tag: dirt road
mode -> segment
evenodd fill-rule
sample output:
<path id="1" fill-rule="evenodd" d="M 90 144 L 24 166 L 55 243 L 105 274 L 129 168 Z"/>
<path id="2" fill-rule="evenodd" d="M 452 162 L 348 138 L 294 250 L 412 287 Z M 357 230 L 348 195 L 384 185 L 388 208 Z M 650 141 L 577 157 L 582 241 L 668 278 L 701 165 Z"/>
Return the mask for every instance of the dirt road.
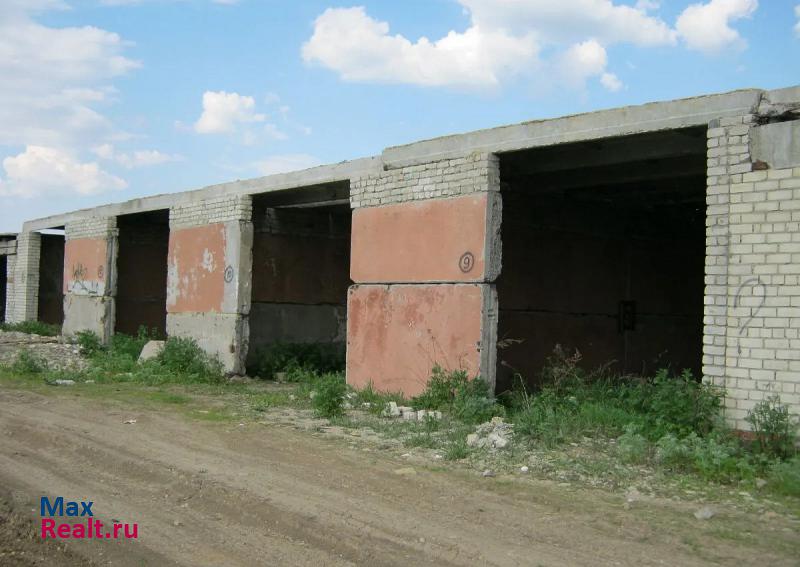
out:
<path id="1" fill-rule="evenodd" d="M 780 517 L 769 524 L 731 511 L 706 522 L 693 519 L 690 506 L 666 501 L 638 502 L 628 510 L 619 495 L 555 485 L 530 479 L 484 478 L 460 470 L 412 468 L 398 456 L 351 447 L 344 443 L 277 426 L 203 423 L 162 411 L 130 409 L 78 398 L 54 397 L 0 388 L 0 515 L 8 518 L 0 527 L 0 564 L 25 565 L 42 564 L 35 557 L 48 557 L 51 564 L 180 565 L 697 565 L 713 564 L 796 565 L 800 540 Z M 139 523 L 139 540 L 69 541 L 66 546 L 44 546 L 37 538 L 41 495 L 93 501 L 98 520 Z M 133 414 L 136 424 L 123 424 Z"/>

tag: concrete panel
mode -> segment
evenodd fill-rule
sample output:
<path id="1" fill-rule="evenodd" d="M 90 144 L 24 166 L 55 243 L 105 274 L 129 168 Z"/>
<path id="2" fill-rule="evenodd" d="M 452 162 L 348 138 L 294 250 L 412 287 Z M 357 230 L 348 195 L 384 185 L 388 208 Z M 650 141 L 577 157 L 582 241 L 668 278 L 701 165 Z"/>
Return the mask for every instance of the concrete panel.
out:
<path id="1" fill-rule="evenodd" d="M 225 370 L 230 373 L 239 374 L 245 371 L 244 359 L 247 353 L 248 347 L 247 343 L 249 334 L 247 318 L 237 314 L 201 313 L 167 313 L 167 334 L 171 337 L 182 337 L 194 339 L 202 349 L 213 356 L 217 356 L 222 363 Z"/>
<path id="2" fill-rule="evenodd" d="M 225 288 L 226 266 L 226 240 L 225 227 L 222 223 L 181 229 L 175 229 L 170 232 L 168 255 L 168 273 L 167 313 L 221 312 Z M 233 277 L 234 269 L 227 271 L 229 279 Z"/>
<path id="3" fill-rule="evenodd" d="M 275 342 L 344 342 L 346 331 L 346 307 L 342 305 L 309 305 L 295 304 L 253 303 L 250 315 L 250 346 L 252 351 L 261 346 Z"/>
<path id="4" fill-rule="evenodd" d="M 62 333 L 66 336 L 71 336 L 78 332 L 87 330 L 94 332 L 104 340 L 111 336 L 113 330 L 114 298 L 106 296 L 92 296 L 73 294 L 67 294 L 64 299 L 64 312 L 65 316 Z"/>
<path id="5" fill-rule="evenodd" d="M 109 278 L 111 270 L 108 269 L 109 263 L 109 246 L 106 238 L 84 238 L 80 239 L 69 240 L 65 243 L 64 262 L 64 293 L 85 296 L 105 296 L 109 290 Z"/>
<path id="6" fill-rule="evenodd" d="M 359 208 L 353 211 L 351 266 L 351 278 L 358 283 L 429 282 L 480 282 L 486 279 L 487 251 L 487 215 L 490 193 L 481 193 L 450 199 L 438 199 L 376 207 Z"/>
<path id="7" fill-rule="evenodd" d="M 753 160 L 766 162 L 773 169 L 782 169 L 800 166 L 800 119 L 795 121 L 775 123 L 756 127 L 752 129 L 751 151 Z"/>
<path id="8" fill-rule="evenodd" d="M 347 372 L 348 383 L 355 387 L 364 387 L 370 380 L 380 391 L 400 391 L 410 396 L 420 393 L 425 387 L 433 366 L 437 364 L 448 369 L 462 369 L 474 376 L 481 370 L 481 342 L 483 337 L 491 337 L 491 332 L 484 332 L 483 321 L 487 320 L 486 306 L 492 306 L 493 301 L 486 301 L 486 294 L 493 295 L 492 285 L 439 284 L 435 285 L 359 285 L 351 287 L 348 295 Z M 483 349 L 487 355 L 493 348 Z"/>

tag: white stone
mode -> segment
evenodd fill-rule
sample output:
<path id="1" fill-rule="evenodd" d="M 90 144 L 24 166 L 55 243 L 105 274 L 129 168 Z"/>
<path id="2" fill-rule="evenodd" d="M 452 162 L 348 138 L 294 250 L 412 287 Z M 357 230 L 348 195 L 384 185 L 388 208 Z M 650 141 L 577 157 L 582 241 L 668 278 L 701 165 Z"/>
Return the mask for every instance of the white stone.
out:
<path id="1" fill-rule="evenodd" d="M 160 354 L 164 347 L 165 341 L 157 341 L 153 340 L 146 343 L 141 352 L 138 361 L 142 362 L 156 358 Z"/>

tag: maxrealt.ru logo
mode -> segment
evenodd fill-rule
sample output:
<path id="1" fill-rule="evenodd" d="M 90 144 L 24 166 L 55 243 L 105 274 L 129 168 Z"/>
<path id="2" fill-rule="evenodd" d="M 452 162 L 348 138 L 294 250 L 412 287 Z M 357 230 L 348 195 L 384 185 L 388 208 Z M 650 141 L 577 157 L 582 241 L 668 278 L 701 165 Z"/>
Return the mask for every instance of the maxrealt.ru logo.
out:
<path id="1" fill-rule="evenodd" d="M 138 524 L 119 523 L 115 522 L 108 526 L 94 518 L 93 501 L 66 501 L 60 496 L 51 501 L 48 497 L 44 496 L 40 500 L 41 530 L 41 538 L 47 539 L 138 539 Z M 72 521 L 56 520 L 56 518 L 86 518 L 78 522 Z"/>

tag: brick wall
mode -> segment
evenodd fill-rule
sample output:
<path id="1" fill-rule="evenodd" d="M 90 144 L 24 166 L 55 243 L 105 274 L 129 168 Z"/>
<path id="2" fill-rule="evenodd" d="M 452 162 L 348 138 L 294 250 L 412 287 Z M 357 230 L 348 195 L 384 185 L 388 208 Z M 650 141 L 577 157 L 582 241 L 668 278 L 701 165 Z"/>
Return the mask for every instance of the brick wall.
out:
<path id="1" fill-rule="evenodd" d="M 749 409 L 766 397 L 777 393 L 793 413 L 800 413 L 800 167 L 772 169 L 767 161 L 756 160 L 751 154 L 754 129 L 760 128 L 754 115 L 713 121 L 708 131 L 707 241 L 703 371 L 705 381 L 726 387 L 726 415 L 735 428 L 749 429 L 745 418 Z"/>
<path id="2" fill-rule="evenodd" d="M 170 209 L 170 228 L 175 229 L 241 220 L 251 221 L 252 215 L 252 198 L 246 196 L 227 196 L 204 200 L 182 205 L 176 205 Z"/>
<path id="3" fill-rule="evenodd" d="M 351 204 L 353 208 L 373 206 L 417 200 L 457 196 L 484 191 L 491 187 L 499 188 L 499 160 L 492 154 L 476 152 L 463 157 L 443 160 L 391 169 L 364 177 L 351 180 Z"/>
<path id="4" fill-rule="evenodd" d="M 9 284 L 7 295 L 7 306 L 6 319 L 10 322 L 20 322 L 28 320 L 36 320 L 37 314 L 39 275 L 39 265 L 41 249 L 41 234 L 33 232 L 19 234 L 17 238 L 17 254 L 13 266 L 13 271 L 9 266 L 9 272 L 12 276 L 12 280 Z"/>
<path id="5" fill-rule="evenodd" d="M 112 236 L 116 234 L 116 217 L 88 217 L 72 222 L 66 224 L 65 229 L 65 240 L 74 240 L 84 238 L 99 238 Z"/>

